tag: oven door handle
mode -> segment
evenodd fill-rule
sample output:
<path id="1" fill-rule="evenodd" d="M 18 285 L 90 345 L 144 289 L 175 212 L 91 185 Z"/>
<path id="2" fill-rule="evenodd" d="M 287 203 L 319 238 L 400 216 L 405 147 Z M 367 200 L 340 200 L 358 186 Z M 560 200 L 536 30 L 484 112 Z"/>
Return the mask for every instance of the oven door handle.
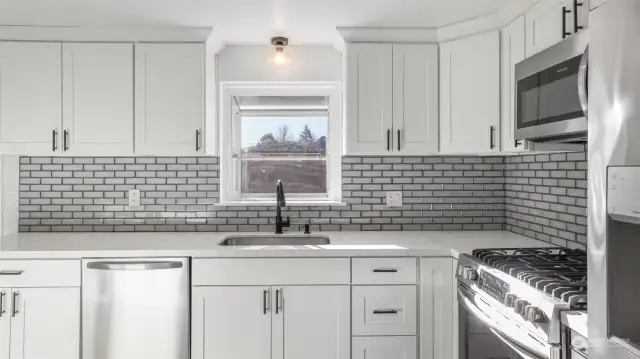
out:
<path id="1" fill-rule="evenodd" d="M 519 345 L 506 338 L 503 334 L 496 330 L 490 327 L 491 332 L 502 342 L 514 351 L 521 357 L 524 359 L 542 359 L 539 355 L 534 354 L 523 348 Z"/>

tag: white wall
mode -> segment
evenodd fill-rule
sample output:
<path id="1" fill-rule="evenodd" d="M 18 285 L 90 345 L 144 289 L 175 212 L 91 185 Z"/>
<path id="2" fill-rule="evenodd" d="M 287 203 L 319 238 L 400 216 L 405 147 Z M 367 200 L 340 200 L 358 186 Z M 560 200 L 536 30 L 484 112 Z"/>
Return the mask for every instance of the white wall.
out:
<path id="1" fill-rule="evenodd" d="M 291 58 L 291 64 L 286 68 L 277 68 L 267 63 L 267 54 L 272 47 L 268 46 L 228 46 L 218 53 L 218 66 L 217 81 L 222 82 L 251 81 L 279 81 L 283 82 L 294 81 L 341 81 L 342 75 L 342 67 L 341 54 L 334 48 L 330 46 L 290 46 L 285 49 L 286 54 Z"/>

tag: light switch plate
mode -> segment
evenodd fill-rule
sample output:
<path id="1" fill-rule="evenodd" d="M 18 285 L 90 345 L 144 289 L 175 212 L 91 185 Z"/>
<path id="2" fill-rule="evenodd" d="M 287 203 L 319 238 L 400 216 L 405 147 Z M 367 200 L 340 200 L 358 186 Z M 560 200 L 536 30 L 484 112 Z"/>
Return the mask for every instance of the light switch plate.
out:
<path id="1" fill-rule="evenodd" d="M 400 191 L 388 191 L 387 194 L 386 206 L 389 207 L 400 207 L 403 205 L 402 202 L 402 192 Z"/>
<path id="2" fill-rule="evenodd" d="M 136 189 L 132 189 L 130 190 L 129 191 L 128 202 L 130 207 L 138 207 L 141 205 L 140 196 L 140 190 Z"/>

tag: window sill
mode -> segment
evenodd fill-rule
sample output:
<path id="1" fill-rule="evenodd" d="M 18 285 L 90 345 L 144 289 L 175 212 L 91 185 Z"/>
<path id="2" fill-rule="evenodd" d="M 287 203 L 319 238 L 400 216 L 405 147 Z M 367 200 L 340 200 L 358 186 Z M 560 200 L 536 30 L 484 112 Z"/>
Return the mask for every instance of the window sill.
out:
<path id="1" fill-rule="evenodd" d="M 286 199 L 286 207 L 299 206 L 345 206 L 348 204 L 342 201 L 328 200 L 304 200 Z M 238 200 L 236 201 L 225 201 L 214 204 L 214 206 L 274 206 L 277 204 L 275 200 Z"/>

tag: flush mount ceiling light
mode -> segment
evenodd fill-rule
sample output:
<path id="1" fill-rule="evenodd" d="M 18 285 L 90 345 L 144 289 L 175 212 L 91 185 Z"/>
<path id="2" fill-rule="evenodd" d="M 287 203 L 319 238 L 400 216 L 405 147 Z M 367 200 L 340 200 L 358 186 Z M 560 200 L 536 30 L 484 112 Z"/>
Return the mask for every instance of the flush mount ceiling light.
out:
<path id="1" fill-rule="evenodd" d="M 271 54 L 268 58 L 270 63 L 275 66 L 280 67 L 288 65 L 290 61 L 289 57 L 285 54 L 284 50 L 286 46 L 288 46 L 289 41 L 287 37 L 271 37 L 271 44 L 275 47 L 275 52 Z"/>

